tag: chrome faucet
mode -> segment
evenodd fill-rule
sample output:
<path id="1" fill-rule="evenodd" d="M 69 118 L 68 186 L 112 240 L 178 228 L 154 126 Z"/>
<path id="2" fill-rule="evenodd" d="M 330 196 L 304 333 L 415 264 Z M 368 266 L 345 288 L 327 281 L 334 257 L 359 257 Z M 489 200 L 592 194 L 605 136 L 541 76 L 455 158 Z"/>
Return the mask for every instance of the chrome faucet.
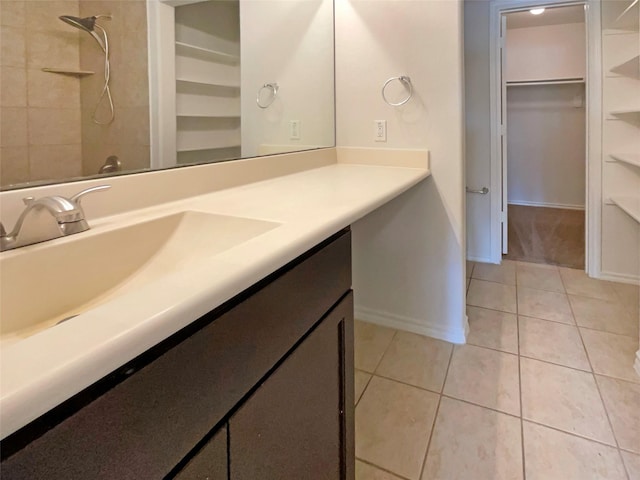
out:
<path id="1" fill-rule="evenodd" d="M 87 194 L 112 188 L 109 184 L 87 188 L 73 196 L 69 199 L 61 196 L 52 196 L 39 198 L 27 197 L 23 199 L 26 207 L 18 219 L 12 231 L 7 234 L 2 223 L 0 221 L 0 251 L 13 249 L 85 231 L 90 228 L 86 220 L 81 204 L 81 199 Z M 37 215 L 39 211 L 46 212 L 46 215 Z"/>

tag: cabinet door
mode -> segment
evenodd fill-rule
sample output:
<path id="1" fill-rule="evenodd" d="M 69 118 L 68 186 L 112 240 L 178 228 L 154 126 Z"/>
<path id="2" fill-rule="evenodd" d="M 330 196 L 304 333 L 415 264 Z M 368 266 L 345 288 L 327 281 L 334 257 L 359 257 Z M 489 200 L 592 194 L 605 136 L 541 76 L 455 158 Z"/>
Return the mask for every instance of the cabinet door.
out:
<path id="1" fill-rule="evenodd" d="M 284 479 L 333 480 L 353 478 L 353 382 L 353 298 L 350 292 L 264 382 L 229 420 L 230 480 L 279 480 Z"/>
<path id="2" fill-rule="evenodd" d="M 228 476 L 227 461 L 228 457 L 227 444 L 227 427 L 225 426 L 216 432 L 216 433 L 174 478 L 177 480 L 228 480 Z"/>

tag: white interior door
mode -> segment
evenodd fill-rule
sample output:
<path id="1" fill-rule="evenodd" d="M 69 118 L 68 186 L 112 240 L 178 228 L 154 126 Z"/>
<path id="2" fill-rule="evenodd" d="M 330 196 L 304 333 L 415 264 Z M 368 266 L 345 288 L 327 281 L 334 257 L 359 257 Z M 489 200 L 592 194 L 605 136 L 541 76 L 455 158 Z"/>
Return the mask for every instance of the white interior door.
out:
<path id="1" fill-rule="evenodd" d="M 501 205 L 502 241 L 502 254 L 508 254 L 508 233 L 507 182 L 507 95 L 506 68 L 506 41 L 507 19 L 506 15 L 502 14 L 500 18 L 500 26 L 499 57 L 500 65 L 500 87 L 501 93 L 500 100 L 500 142 L 502 198 Z"/>

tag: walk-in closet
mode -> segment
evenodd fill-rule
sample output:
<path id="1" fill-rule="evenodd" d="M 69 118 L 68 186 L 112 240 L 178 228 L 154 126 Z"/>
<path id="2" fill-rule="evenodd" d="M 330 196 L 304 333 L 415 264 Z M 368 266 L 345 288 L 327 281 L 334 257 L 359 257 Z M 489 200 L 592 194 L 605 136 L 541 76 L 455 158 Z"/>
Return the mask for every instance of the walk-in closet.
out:
<path id="1" fill-rule="evenodd" d="M 586 133 L 585 83 L 586 75 L 586 38 L 584 5 L 571 6 L 510 13 L 506 15 L 505 58 L 504 71 L 506 99 L 506 142 L 507 155 L 506 202 L 508 206 L 508 244 L 505 258 L 584 269 L 585 263 Z"/>

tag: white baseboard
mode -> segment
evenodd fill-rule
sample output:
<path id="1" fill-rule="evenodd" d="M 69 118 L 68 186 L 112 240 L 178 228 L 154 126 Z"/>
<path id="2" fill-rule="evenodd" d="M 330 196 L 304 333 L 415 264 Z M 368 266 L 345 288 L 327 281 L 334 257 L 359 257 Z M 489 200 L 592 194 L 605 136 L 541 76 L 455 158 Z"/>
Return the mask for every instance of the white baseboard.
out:
<path id="1" fill-rule="evenodd" d="M 599 276 L 595 277 L 601 280 L 638 285 L 640 285 L 640 275 L 621 274 L 609 272 L 603 272 L 601 271 Z"/>
<path id="2" fill-rule="evenodd" d="M 364 321 L 387 327 L 406 331 L 458 344 L 464 344 L 469 330 L 468 321 L 466 314 L 462 323 L 461 328 L 444 328 L 440 325 L 394 314 L 380 311 L 356 305 L 355 308 L 355 318 Z"/>
<path id="3" fill-rule="evenodd" d="M 532 206 L 537 207 L 556 208 L 578 210 L 585 210 L 585 205 L 565 204 L 552 203 L 538 202 L 533 202 L 517 200 L 515 201 L 509 200 L 507 205 Z"/>
<path id="4" fill-rule="evenodd" d="M 640 375 L 640 351 L 639 349 L 637 353 L 636 351 L 636 356 L 634 364 L 634 368 L 639 377 Z"/>

